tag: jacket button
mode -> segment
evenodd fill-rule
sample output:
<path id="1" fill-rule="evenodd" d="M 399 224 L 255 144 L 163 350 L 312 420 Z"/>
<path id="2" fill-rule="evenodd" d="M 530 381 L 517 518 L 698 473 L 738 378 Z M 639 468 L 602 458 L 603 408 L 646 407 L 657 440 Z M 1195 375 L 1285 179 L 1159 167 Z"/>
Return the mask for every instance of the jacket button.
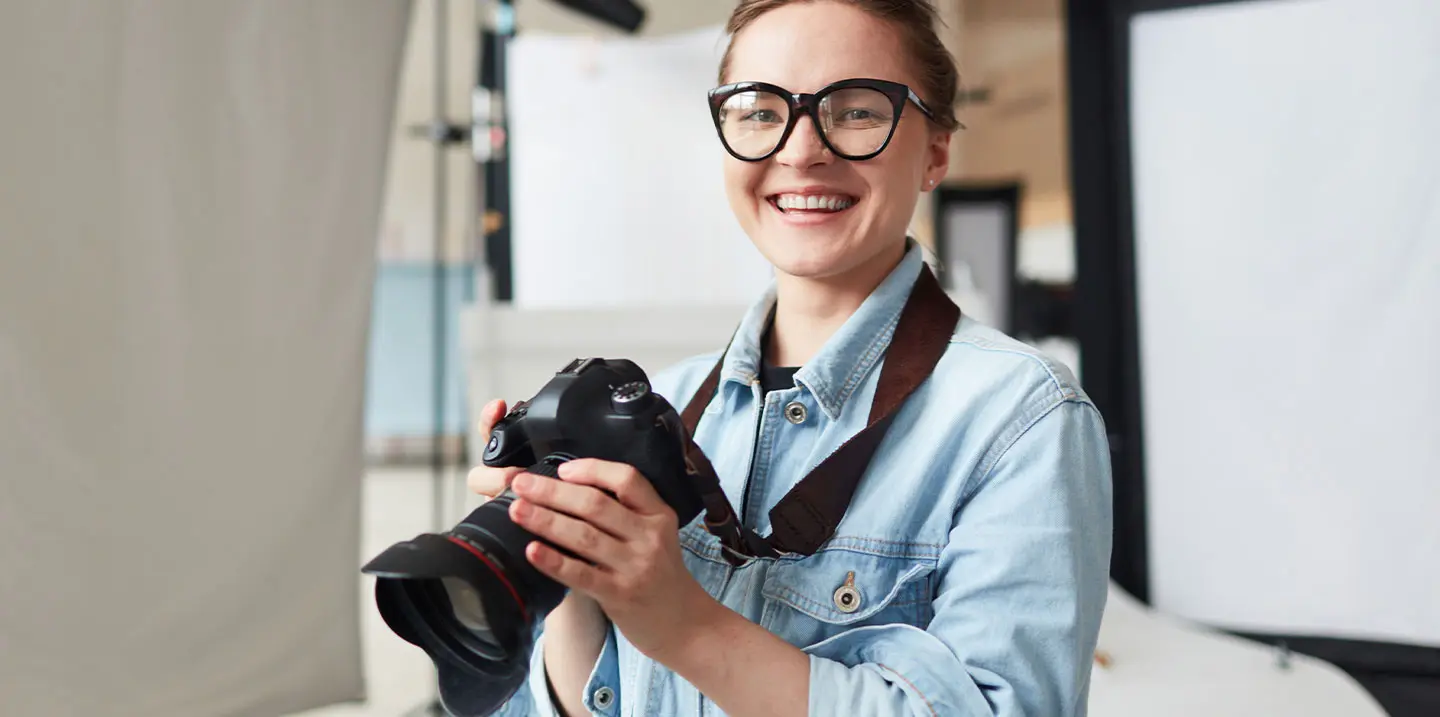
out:
<path id="1" fill-rule="evenodd" d="M 847 574 L 846 582 L 835 591 L 833 599 L 837 609 L 846 614 L 857 612 L 861 605 L 861 596 L 854 584 L 854 571 Z"/>
<path id="2" fill-rule="evenodd" d="M 786 405 L 784 411 L 786 419 L 791 423 L 797 425 L 804 423 L 807 417 L 807 410 L 804 404 L 797 401 L 793 401 Z"/>
<path id="3" fill-rule="evenodd" d="M 612 689 L 608 687 L 601 687 L 594 692 L 593 701 L 596 707 L 600 709 L 606 709 L 614 702 L 614 693 Z"/>

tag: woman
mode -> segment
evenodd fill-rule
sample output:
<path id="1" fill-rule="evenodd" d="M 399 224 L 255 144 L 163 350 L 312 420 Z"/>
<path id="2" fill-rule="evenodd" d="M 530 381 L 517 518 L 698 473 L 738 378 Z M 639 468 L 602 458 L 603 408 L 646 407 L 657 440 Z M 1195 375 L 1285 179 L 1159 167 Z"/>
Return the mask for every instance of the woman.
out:
<path id="1" fill-rule="evenodd" d="M 472 489 L 491 496 L 513 481 L 512 519 L 541 537 L 585 558 L 578 561 L 536 542 L 525 553 L 536 568 L 573 590 L 544 623 L 529 682 L 504 713 L 555 715 L 1025 715 L 1049 717 L 1085 714 L 1091 662 L 1106 594 L 1111 530 L 1108 448 L 1100 416 L 1068 371 L 1019 343 L 962 316 L 940 332 L 938 363 L 897 410 L 841 520 L 816 551 L 732 560 L 700 523 L 683 526 L 633 467 L 590 460 L 570 461 L 555 479 L 481 467 L 471 473 Z M 710 104 L 726 160 L 726 189 L 734 215 L 775 270 L 774 288 L 753 306 L 726 351 L 685 361 L 652 377 L 657 390 L 679 408 L 700 394 L 696 441 L 710 459 L 744 524 L 762 537 L 772 532 L 770 511 L 808 472 L 864 427 L 897 336 L 896 322 L 925 269 L 919 249 L 905 234 L 920 192 L 934 187 L 946 174 L 958 72 L 935 33 L 933 10 L 921 0 L 742 0 L 728 26 L 731 39 Z M 480 420 L 484 431 L 506 411 L 495 401 Z M 719 383 L 700 390 L 719 359 Z"/>

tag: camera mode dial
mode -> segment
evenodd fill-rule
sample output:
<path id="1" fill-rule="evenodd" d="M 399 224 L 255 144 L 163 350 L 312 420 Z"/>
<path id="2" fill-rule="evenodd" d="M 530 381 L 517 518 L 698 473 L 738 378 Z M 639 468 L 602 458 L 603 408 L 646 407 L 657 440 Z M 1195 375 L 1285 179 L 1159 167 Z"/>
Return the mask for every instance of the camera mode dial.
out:
<path id="1" fill-rule="evenodd" d="M 653 397 L 648 383 L 641 381 L 635 381 L 621 385 L 612 391 L 611 401 L 612 407 L 617 413 L 624 415 L 634 415 L 639 413 L 649 406 Z"/>

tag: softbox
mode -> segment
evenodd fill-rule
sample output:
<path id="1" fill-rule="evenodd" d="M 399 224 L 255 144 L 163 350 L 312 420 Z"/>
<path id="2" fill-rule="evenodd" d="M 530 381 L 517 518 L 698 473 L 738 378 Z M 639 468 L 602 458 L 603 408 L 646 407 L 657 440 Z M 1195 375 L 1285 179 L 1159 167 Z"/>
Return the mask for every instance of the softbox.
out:
<path id="1" fill-rule="evenodd" d="M 1434 714 L 1440 703 L 1440 421 L 1440 179 L 1440 4 L 1426 0 L 1256 0 L 1248 2 L 1139 0 L 1077 3 L 1071 22 L 1074 167 L 1083 360 L 1113 432 L 1117 466 L 1117 577 L 1168 613 L 1328 658 L 1362 678 L 1395 715 Z"/>

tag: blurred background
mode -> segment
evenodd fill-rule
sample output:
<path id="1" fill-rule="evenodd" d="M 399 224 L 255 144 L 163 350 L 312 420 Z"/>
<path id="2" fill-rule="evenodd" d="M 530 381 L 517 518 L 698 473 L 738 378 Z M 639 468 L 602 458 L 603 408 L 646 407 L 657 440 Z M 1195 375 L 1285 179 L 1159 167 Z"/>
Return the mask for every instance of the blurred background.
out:
<path id="1" fill-rule="evenodd" d="M 463 483 L 478 454 L 473 416 L 489 398 L 524 399 L 575 355 L 629 356 L 650 370 L 721 345 L 770 275 L 730 214 L 719 178 L 723 153 L 705 109 L 733 3 L 714 0 L 211 0 L 0 0 L 0 430 L 0 715 L 220 715 L 322 717 L 432 714 L 435 676 L 427 658 L 382 623 L 360 564 L 394 542 L 450 526 L 477 504 Z M 1091 715 L 1440 715 L 1440 693 L 1440 387 L 1440 2 L 1412 0 L 934 0 L 962 76 L 949 178 L 921 202 L 911 226 L 964 311 L 1044 349 L 1075 369 L 1107 419 L 1115 468 L 1116 540 L 1111 597 L 1092 683 Z"/>

